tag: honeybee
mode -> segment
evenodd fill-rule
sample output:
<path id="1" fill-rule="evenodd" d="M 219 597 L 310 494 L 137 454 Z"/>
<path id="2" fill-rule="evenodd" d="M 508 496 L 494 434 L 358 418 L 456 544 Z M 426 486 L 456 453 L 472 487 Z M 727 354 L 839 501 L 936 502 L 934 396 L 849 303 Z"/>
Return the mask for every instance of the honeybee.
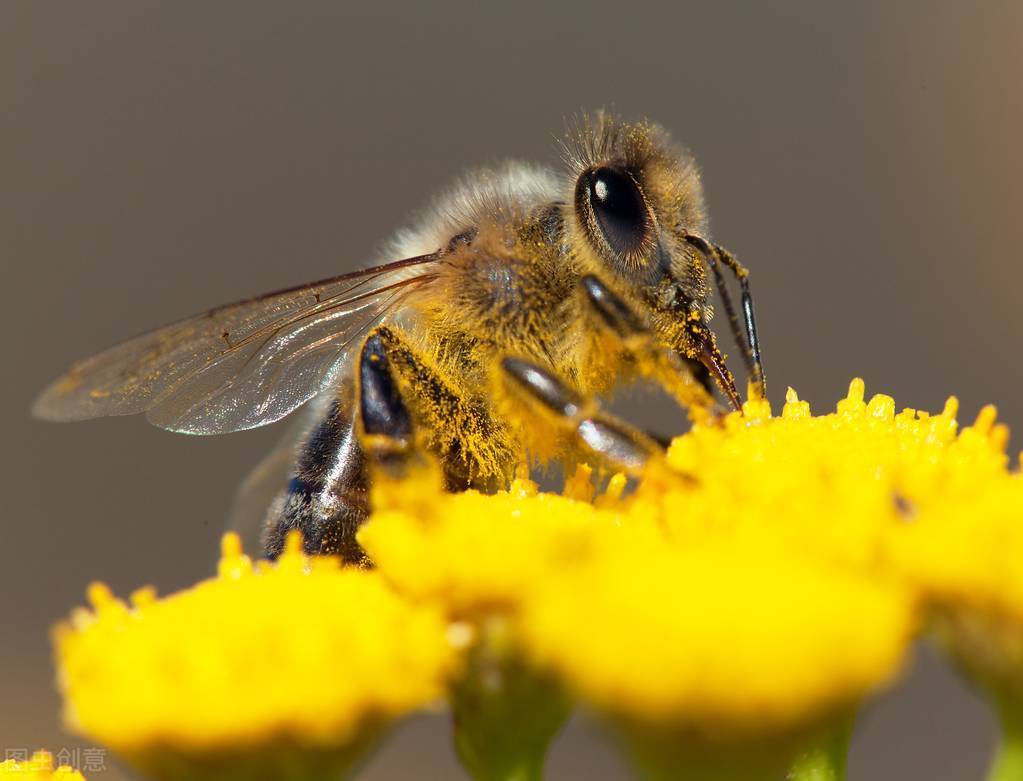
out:
<path id="1" fill-rule="evenodd" d="M 289 530 L 300 529 L 308 552 L 339 555 L 349 563 L 365 563 L 354 533 L 369 511 L 369 480 L 378 468 L 399 476 L 412 458 L 427 454 L 441 465 L 449 490 L 499 488 L 524 464 L 588 460 L 634 475 L 664 444 L 603 410 L 597 399 L 621 384 L 642 378 L 660 385 L 697 419 L 717 414 L 714 385 L 730 408 L 740 408 L 739 394 L 711 327 L 711 284 L 716 286 L 754 389 L 765 387 L 747 271 L 729 252 L 705 238 L 707 223 L 700 177 L 694 162 L 658 125 L 599 114 L 581 118 L 562 142 L 564 171 L 514 163 L 474 173 L 449 191 L 415 227 L 397 234 L 385 252 L 391 262 L 227 305 L 146 334 L 76 364 L 37 398 L 33 412 L 40 418 L 63 421 L 145 412 L 149 422 L 171 431 L 208 435 L 264 426 L 307 406 L 292 434 L 245 482 L 238 503 L 240 514 L 265 513 L 264 554 L 276 557 Z M 741 286 L 741 312 L 734 308 L 722 270 L 732 272 Z M 281 463 L 290 463 L 290 477 L 280 472 Z"/>

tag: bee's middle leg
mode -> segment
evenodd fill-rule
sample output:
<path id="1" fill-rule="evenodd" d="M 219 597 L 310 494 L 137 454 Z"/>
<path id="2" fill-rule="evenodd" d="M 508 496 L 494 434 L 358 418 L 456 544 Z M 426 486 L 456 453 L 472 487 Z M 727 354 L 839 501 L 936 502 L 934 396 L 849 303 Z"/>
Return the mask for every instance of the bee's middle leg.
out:
<path id="1" fill-rule="evenodd" d="M 427 366 L 397 331 L 383 326 L 373 331 L 364 343 L 356 363 L 356 382 L 339 389 L 339 396 L 305 438 L 298 452 L 296 467 L 288 487 L 275 502 L 264 537 L 265 554 L 274 559 L 282 551 L 286 534 L 294 528 L 302 532 L 306 552 L 341 556 L 347 563 L 364 564 L 368 561 L 356 538 L 357 531 L 370 512 L 370 482 L 375 479 L 401 479 L 425 455 L 421 452 L 426 432 L 415 429 L 429 422 L 416 420 L 404 394 L 428 395 L 443 412 L 437 416 L 454 427 L 456 419 L 463 422 L 472 411 Z M 447 487 L 452 490 L 469 487 L 472 482 L 461 460 L 446 452 L 440 460 Z M 477 430 L 485 428 L 478 419 L 473 421 Z"/>
<path id="2" fill-rule="evenodd" d="M 708 388 L 711 374 L 734 409 L 741 406 L 732 375 L 728 370 L 709 333 L 703 326 L 694 323 L 692 334 L 701 345 L 700 358 L 688 358 L 657 343 L 646 322 L 596 276 L 588 275 L 581 279 L 582 295 L 597 320 L 609 334 L 613 335 L 627 353 L 633 357 L 641 374 L 660 385 L 694 416 L 703 417 L 715 410 L 716 404 Z"/>
<path id="3" fill-rule="evenodd" d="M 663 454 L 663 446 L 649 435 L 603 411 L 596 400 L 582 396 L 549 371 L 530 361 L 513 357 L 507 357 L 501 360 L 501 369 L 518 396 L 524 399 L 529 407 L 575 440 L 583 451 L 597 458 L 612 468 L 633 475 L 638 475 L 649 460 Z"/>
<path id="4" fill-rule="evenodd" d="M 359 435 L 370 469 L 386 479 L 400 479 L 429 453 L 429 458 L 439 461 L 447 489 L 456 492 L 471 487 L 484 489 L 500 484 L 518 458 L 517 451 L 510 445 L 506 429 L 495 422 L 484 403 L 453 378 L 446 379 L 434 365 L 418 351 L 401 330 L 386 326 L 376 330 L 366 341 L 361 355 L 359 373 Z"/>

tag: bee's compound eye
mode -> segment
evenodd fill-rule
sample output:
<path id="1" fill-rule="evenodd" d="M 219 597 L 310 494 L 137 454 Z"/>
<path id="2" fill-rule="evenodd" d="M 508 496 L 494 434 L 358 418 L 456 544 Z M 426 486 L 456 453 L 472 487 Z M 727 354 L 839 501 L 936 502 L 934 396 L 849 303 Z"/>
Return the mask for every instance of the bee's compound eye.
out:
<path id="1" fill-rule="evenodd" d="M 639 249 L 645 241 L 650 229 L 650 221 L 646 202 L 636 183 L 629 174 L 610 167 L 602 167 L 593 170 L 586 175 L 589 201 L 593 212 L 606 241 L 617 254 L 622 255 Z"/>

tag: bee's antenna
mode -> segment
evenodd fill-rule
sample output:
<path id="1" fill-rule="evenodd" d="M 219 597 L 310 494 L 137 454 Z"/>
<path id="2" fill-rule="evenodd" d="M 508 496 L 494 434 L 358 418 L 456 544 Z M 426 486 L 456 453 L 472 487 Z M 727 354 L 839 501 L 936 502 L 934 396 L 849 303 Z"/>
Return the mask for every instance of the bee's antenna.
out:
<path id="1" fill-rule="evenodd" d="M 754 312 L 753 301 L 749 286 L 749 273 L 731 253 L 719 246 L 711 244 L 701 237 L 693 234 L 686 234 L 685 240 L 702 255 L 715 278 L 715 283 L 727 315 L 732 333 L 737 345 L 742 353 L 747 370 L 751 380 L 759 389 L 761 397 L 766 397 L 766 378 L 764 373 Z M 734 275 L 740 284 L 742 295 L 741 299 L 745 329 L 745 339 L 736 311 L 720 268 L 720 264 L 724 264 Z"/>

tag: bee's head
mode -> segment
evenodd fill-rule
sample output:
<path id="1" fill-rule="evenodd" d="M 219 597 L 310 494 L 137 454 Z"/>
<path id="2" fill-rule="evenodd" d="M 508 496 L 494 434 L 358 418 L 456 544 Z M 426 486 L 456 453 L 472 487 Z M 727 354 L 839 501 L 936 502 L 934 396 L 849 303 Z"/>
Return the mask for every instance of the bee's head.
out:
<path id="1" fill-rule="evenodd" d="M 654 310 L 676 310 L 709 318 L 706 264 L 685 238 L 692 234 L 703 234 L 706 222 L 700 178 L 692 158 L 673 144 L 664 130 L 646 122 L 626 123 L 602 113 L 581 120 L 568 147 L 574 182 L 573 203 L 575 242 L 585 246 L 595 263 L 611 272 Z"/>
<path id="2" fill-rule="evenodd" d="M 627 123 L 602 113 L 581 119 L 566 148 L 574 182 L 569 228 L 571 241 L 582 261 L 604 277 L 613 276 L 617 286 L 644 308 L 661 342 L 687 357 L 705 364 L 734 403 L 734 382 L 717 347 L 709 322 L 711 317 L 709 269 L 711 245 L 701 238 L 706 228 L 702 186 L 693 158 L 672 143 L 664 129 L 646 122 Z M 752 368 L 754 338 L 751 299 L 748 312 L 750 335 L 748 362 Z M 725 301 L 733 326 L 736 322 L 729 299 Z M 758 356 L 755 374 L 762 383 Z"/>

